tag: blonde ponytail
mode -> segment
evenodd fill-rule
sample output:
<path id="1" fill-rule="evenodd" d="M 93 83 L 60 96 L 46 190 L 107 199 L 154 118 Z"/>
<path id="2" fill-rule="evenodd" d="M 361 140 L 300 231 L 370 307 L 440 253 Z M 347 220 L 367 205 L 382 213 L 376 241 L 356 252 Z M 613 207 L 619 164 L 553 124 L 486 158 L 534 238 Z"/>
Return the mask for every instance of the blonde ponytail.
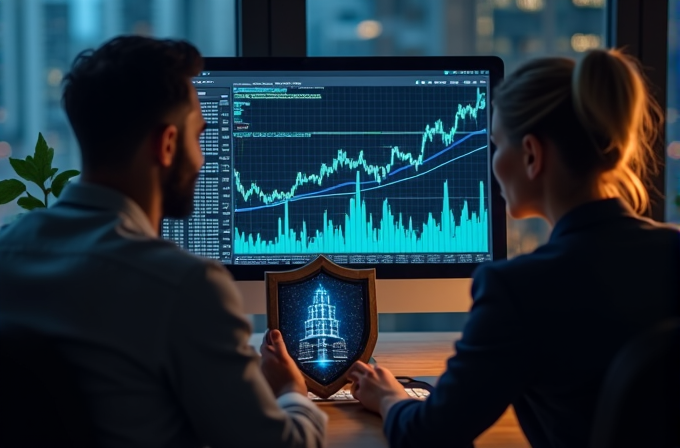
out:
<path id="1" fill-rule="evenodd" d="M 576 66 L 572 78 L 572 98 L 575 111 L 579 121 L 586 130 L 601 161 L 602 183 L 603 193 L 611 197 L 620 197 L 625 200 L 640 214 L 649 208 L 650 197 L 645 181 L 649 175 L 658 171 L 654 148 L 663 118 L 663 114 L 658 104 L 649 93 L 643 71 L 637 60 L 616 49 L 608 50 L 593 50 L 587 53 Z"/>
<path id="2" fill-rule="evenodd" d="M 527 133 L 552 140 L 560 151 L 561 157 L 577 178 L 597 177 L 603 194 L 609 197 L 620 197 L 640 214 L 649 208 L 650 197 L 646 184 L 649 175 L 659 170 L 654 150 L 663 116 L 660 106 L 649 93 L 643 71 L 636 60 L 616 49 L 608 50 L 591 50 L 577 63 L 572 59 L 557 57 L 540 58 L 529 61 L 505 78 L 495 91 L 493 104 L 500 115 L 511 140 L 518 144 Z"/>

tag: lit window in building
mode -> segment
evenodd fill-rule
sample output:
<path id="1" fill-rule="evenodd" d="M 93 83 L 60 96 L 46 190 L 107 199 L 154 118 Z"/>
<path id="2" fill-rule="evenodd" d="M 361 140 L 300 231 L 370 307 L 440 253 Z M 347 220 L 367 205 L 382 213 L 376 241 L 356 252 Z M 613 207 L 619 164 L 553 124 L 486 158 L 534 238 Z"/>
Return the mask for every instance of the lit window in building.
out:
<path id="1" fill-rule="evenodd" d="M 574 51 L 579 52 L 584 52 L 590 49 L 597 48 L 601 46 L 601 40 L 600 36 L 593 34 L 587 34 L 577 33 L 572 36 L 571 41 L 571 45 Z"/>
<path id="2" fill-rule="evenodd" d="M 680 160 L 680 141 L 674 141 L 669 144 L 667 149 L 668 155 L 671 159 L 678 160 Z"/>
<path id="3" fill-rule="evenodd" d="M 0 141 L 0 159 L 9 158 L 12 154 L 11 146 L 8 142 L 4 141 Z"/>
<path id="4" fill-rule="evenodd" d="M 572 0 L 573 4 L 578 7 L 580 7 L 601 8 L 605 6 L 605 0 Z"/>
<path id="5" fill-rule="evenodd" d="M 60 69 L 56 68 L 52 68 L 54 69 L 49 70 L 47 78 L 48 84 L 51 86 L 59 86 L 63 78 L 63 73 Z"/>
<path id="6" fill-rule="evenodd" d="M 359 38 L 366 40 L 375 38 L 379 36 L 382 32 L 382 26 L 380 22 L 373 20 L 364 20 L 357 25 L 357 34 Z"/>
<path id="7" fill-rule="evenodd" d="M 493 35 L 494 27 L 493 18 L 488 16 L 477 17 L 477 34 L 481 36 L 489 36 Z"/>
<path id="8" fill-rule="evenodd" d="M 538 11 L 544 8 L 544 0 L 517 0 L 517 7 L 522 10 L 527 11 Z"/>

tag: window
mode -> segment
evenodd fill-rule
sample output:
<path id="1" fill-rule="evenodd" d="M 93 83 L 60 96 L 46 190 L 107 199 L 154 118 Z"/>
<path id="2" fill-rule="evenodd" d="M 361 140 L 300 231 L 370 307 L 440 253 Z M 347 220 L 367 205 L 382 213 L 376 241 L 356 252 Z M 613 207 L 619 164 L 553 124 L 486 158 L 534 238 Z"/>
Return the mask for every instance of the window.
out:
<path id="1" fill-rule="evenodd" d="M 204 55 L 236 55 L 235 0 L 0 0 L 0 180 L 14 176 L 6 159 L 10 156 L 22 158 L 32 153 L 39 132 L 43 133 L 49 145 L 55 148 L 54 166 L 64 170 L 81 166 L 76 143 L 60 104 L 62 78 L 76 55 L 84 49 L 98 46 L 106 40 L 120 34 L 136 34 L 187 39 L 196 45 Z M 13 204 L 0 205 L 0 226 L 10 216 L 18 212 L 19 208 Z"/>
<path id="2" fill-rule="evenodd" d="M 504 59 L 506 72 L 510 72 L 520 63 L 529 58 L 546 55 L 577 56 L 588 49 L 604 45 L 605 21 L 605 0 L 337 0 L 307 1 L 308 55 L 313 56 L 363 56 L 384 55 L 425 56 L 448 55 L 495 54 Z M 508 221 L 508 255 L 512 256 L 530 251 L 547 239 L 550 230 L 542 220 Z"/>
<path id="3" fill-rule="evenodd" d="M 670 0 L 669 7 L 668 52 L 667 111 L 667 131 L 666 198 L 666 218 L 668 222 L 680 224 L 680 119 L 679 115 L 680 107 L 680 89 L 678 85 L 678 80 L 680 76 L 680 46 L 678 42 L 680 26 L 680 0 Z"/>

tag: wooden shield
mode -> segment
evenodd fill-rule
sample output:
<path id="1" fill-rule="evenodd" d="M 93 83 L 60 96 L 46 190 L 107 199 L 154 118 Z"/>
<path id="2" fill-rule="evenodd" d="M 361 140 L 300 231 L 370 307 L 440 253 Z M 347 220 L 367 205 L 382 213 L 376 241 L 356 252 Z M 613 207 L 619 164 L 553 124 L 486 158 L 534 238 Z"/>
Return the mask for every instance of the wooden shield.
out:
<path id="1" fill-rule="evenodd" d="M 298 269 L 279 272 L 266 272 L 268 329 L 280 329 L 287 348 L 303 374 L 309 390 L 321 398 L 326 398 L 335 393 L 347 383 L 347 371 L 355 361 L 369 362 L 377 340 L 377 311 L 375 295 L 375 269 L 349 269 L 338 265 L 320 255 L 312 262 Z"/>

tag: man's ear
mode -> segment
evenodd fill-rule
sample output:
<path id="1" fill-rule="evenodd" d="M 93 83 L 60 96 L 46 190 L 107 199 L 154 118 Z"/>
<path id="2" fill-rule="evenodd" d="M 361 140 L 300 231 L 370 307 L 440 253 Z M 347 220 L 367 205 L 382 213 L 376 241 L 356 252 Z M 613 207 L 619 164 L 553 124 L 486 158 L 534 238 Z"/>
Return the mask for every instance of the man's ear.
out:
<path id="1" fill-rule="evenodd" d="M 523 163 L 524 161 L 525 173 L 530 180 L 534 180 L 544 171 L 545 157 L 545 148 L 541 141 L 534 134 L 528 134 L 523 137 L 522 141 Z"/>
<path id="2" fill-rule="evenodd" d="M 170 166 L 174 159 L 177 148 L 178 138 L 178 129 L 176 125 L 170 124 L 165 127 L 160 135 L 155 151 L 155 158 L 162 167 L 166 168 Z"/>

